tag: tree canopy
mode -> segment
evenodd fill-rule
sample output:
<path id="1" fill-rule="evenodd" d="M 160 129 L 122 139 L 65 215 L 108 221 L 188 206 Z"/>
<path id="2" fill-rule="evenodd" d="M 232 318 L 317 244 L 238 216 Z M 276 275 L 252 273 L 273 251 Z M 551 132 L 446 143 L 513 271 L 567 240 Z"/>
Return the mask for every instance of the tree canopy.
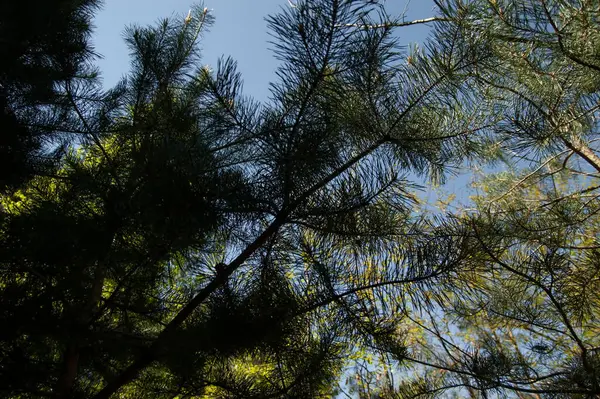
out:
<path id="1" fill-rule="evenodd" d="M 99 3 L 92 0 L 67 0 L 37 7 L 10 2 L 0 7 L 0 96 L 2 102 L 0 160 L 0 394 L 8 398 L 408 398 L 439 397 L 592 398 L 600 395 L 600 251 L 598 229 L 600 161 L 596 147 L 600 78 L 599 3 L 594 0 L 436 0 L 437 14 L 426 20 L 410 21 L 388 15 L 383 5 L 368 0 L 317 0 L 296 2 L 266 19 L 279 63 L 267 101 L 259 102 L 246 95 L 234 60 L 224 57 L 213 68 L 201 65 L 200 43 L 214 16 L 203 5 L 149 27 L 130 26 L 124 35 L 130 51 L 130 71 L 114 88 L 103 89 L 94 65 L 90 20 Z M 475 195 L 432 213 L 418 195 L 424 185 L 442 185 L 449 175 L 466 168 L 473 171 Z M 403 48 L 394 32 L 416 22 L 431 24 L 431 35 L 422 48 Z"/>

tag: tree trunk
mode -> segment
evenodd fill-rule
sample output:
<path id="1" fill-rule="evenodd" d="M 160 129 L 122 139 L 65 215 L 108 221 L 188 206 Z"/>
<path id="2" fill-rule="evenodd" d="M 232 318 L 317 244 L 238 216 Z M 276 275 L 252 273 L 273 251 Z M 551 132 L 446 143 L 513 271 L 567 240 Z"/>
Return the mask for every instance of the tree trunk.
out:
<path id="1" fill-rule="evenodd" d="M 116 229 L 110 228 L 114 231 L 109 234 L 109 240 L 106 245 L 107 251 L 107 255 L 103 260 L 96 265 L 93 281 L 89 297 L 82 310 L 76 324 L 81 329 L 88 329 L 90 323 L 93 321 L 94 313 L 101 299 L 102 291 L 105 282 L 106 268 L 110 259 L 110 252 L 114 238 Z M 82 342 L 77 335 L 68 344 L 64 354 L 63 368 L 56 387 L 53 397 L 56 399 L 65 399 L 69 397 L 76 381 Z"/>
<path id="2" fill-rule="evenodd" d="M 597 156 L 590 147 L 585 144 L 579 137 L 575 137 L 569 140 L 565 138 L 562 139 L 566 146 L 582 158 L 598 172 L 600 172 L 600 157 Z"/>

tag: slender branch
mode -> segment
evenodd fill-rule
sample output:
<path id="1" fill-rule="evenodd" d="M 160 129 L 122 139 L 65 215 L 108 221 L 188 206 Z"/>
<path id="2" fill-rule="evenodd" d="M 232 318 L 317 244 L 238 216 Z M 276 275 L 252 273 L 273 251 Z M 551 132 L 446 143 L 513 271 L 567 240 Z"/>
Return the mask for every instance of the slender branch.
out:
<path id="1" fill-rule="evenodd" d="M 339 294 L 333 293 L 331 297 L 315 303 L 305 308 L 306 313 L 312 311 L 329 304 L 340 300 L 347 296 L 352 295 L 364 291 L 391 285 L 395 285 L 415 283 L 423 281 L 440 276 L 445 270 L 438 270 L 438 271 L 425 275 L 409 278 L 383 281 L 350 289 Z"/>
<path id="2" fill-rule="evenodd" d="M 312 195 L 323 188 L 333 180 L 341 175 L 357 163 L 369 155 L 389 140 L 388 138 L 382 138 L 377 140 L 364 150 L 359 153 L 337 168 L 326 177 L 312 186 L 295 200 L 291 204 L 290 209 L 295 209 L 307 200 Z"/>
<path id="3" fill-rule="evenodd" d="M 90 127 L 86 119 L 83 115 L 73 96 L 70 81 L 66 81 L 65 85 L 67 96 L 78 118 L 79 118 L 88 134 L 92 137 L 92 139 L 97 147 L 99 148 L 107 162 L 111 166 L 110 171 L 117 184 L 120 185 L 120 180 L 115 170 L 112 160 L 94 131 Z"/>
<path id="4" fill-rule="evenodd" d="M 521 179 L 505 192 L 501 195 L 491 200 L 489 206 L 504 198 L 526 181 L 533 176 L 539 171 L 552 161 L 565 153 L 569 152 L 567 149 L 549 158 L 538 167 L 530 173 L 525 176 Z"/>
<path id="5" fill-rule="evenodd" d="M 588 188 L 556 198 L 542 205 L 541 204 L 541 208 L 549 207 L 550 206 L 565 199 L 570 198 L 577 196 L 596 190 L 600 188 L 600 184 L 596 186 L 588 187 Z"/>
<path id="6" fill-rule="evenodd" d="M 586 145 L 583 142 L 579 137 L 574 137 L 570 140 L 561 135 L 560 139 L 565 145 L 569 149 L 576 153 L 595 169 L 600 173 L 600 158 Z M 514 94 L 520 98 L 526 101 L 531 105 L 546 118 L 547 118 L 553 128 L 559 130 L 563 130 L 563 134 L 565 129 L 559 124 L 554 121 L 550 114 L 532 99 L 514 88 L 494 83 L 484 77 L 478 76 L 477 78 L 489 85 L 498 89 L 505 90 Z"/>
<path id="7" fill-rule="evenodd" d="M 220 273 L 199 292 L 188 304 L 184 306 L 159 335 L 151 346 L 116 378 L 109 382 L 93 399 L 107 399 L 125 385 L 137 378 L 138 374 L 155 360 L 158 352 L 162 347 L 164 343 L 169 341 L 172 333 L 177 330 L 199 305 L 205 301 L 214 291 L 223 285 L 227 280 L 255 251 L 266 243 L 288 220 L 289 216 L 311 196 L 326 186 L 335 179 L 390 140 L 390 136 L 379 139 L 332 171 L 324 178 L 312 186 L 296 198 L 287 203 L 270 225 L 250 244 Z M 319 83 L 327 65 L 327 56 L 324 61 L 322 67 L 309 92 L 302 103 L 294 125 L 292 131 L 296 130 L 309 100 Z M 427 95 L 445 77 L 441 77 L 424 90 L 414 102 L 402 112 L 396 123 Z M 327 48 L 331 48 L 333 37 L 333 29 L 336 20 L 333 20 Z"/>
<path id="8" fill-rule="evenodd" d="M 455 368 L 454 367 L 436 364 L 421 360 L 404 355 L 404 359 L 421 365 L 467 376 L 477 379 L 481 379 L 503 388 L 519 392 L 547 394 L 556 393 L 588 394 L 590 394 L 589 390 L 563 389 L 558 390 L 554 389 L 534 389 L 526 388 L 504 383 L 494 379 L 487 378 L 483 376 L 475 374 L 472 372 Z M 542 380 L 565 374 L 561 372 L 554 373 L 538 378 Z M 531 385 L 538 381 L 534 381 L 527 384 Z M 482 388 L 473 387 L 478 390 Z"/>
<path id="9" fill-rule="evenodd" d="M 547 287 L 536 279 L 512 267 L 500 259 L 491 250 L 483 241 L 474 222 L 473 224 L 473 228 L 475 232 L 475 237 L 484 250 L 494 262 L 501 266 L 505 269 L 514 274 L 523 278 L 541 289 L 551 301 L 570 334 L 569 335 L 581 350 L 582 354 L 582 359 L 585 364 L 587 364 L 586 356 L 587 348 L 575 330 L 570 321 L 561 304 L 559 303 L 551 289 Z"/>
<path id="10" fill-rule="evenodd" d="M 332 48 L 336 22 L 338 15 L 339 2 L 337 0 L 332 3 L 332 18 L 331 25 L 327 34 L 327 43 L 325 47 L 325 52 L 323 58 L 322 64 L 311 83 L 308 91 L 301 103 L 293 125 L 291 129 L 291 133 L 290 137 L 297 132 L 303 117 L 308 107 L 310 100 L 325 77 L 325 73 L 328 66 Z M 284 184 L 286 195 L 284 199 L 284 206 L 288 205 L 289 198 L 290 172 L 289 164 L 285 171 Z M 307 52 L 308 57 L 314 65 L 309 49 L 306 47 Z M 304 44 L 306 45 L 304 37 L 304 34 L 300 33 Z M 280 121 L 283 121 L 285 114 L 281 117 Z"/>
<path id="11" fill-rule="evenodd" d="M 557 42 L 561 51 L 565 54 L 568 58 L 576 63 L 591 69 L 595 71 L 600 72 L 600 66 L 592 64 L 578 57 L 565 47 L 563 40 L 563 34 L 556 24 L 548 8 L 545 0 L 540 0 L 549 23 L 553 29 L 557 38 Z"/>
<path id="12" fill-rule="evenodd" d="M 443 17 L 429 17 L 431 18 L 418 19 L 410 21 L 404 21 L 400 22 L 394 21 L 386 22 L 379 24 L 359 24 L 361 23 L 349 24 L 337 25 L 337 27 L 354 27 L 367 30 L 370 29 L 383 29 L 416 25 L 421 24 L 427 24 L 433 22 L 446 22 L 451 20 Z"/>

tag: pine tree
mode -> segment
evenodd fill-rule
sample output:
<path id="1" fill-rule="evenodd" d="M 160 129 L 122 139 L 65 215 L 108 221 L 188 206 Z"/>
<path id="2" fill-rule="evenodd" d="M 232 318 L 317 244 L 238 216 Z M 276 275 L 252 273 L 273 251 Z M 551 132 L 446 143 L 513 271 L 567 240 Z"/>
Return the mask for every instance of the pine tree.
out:
<path id="1" fill-rule="evenodd" d="M 367 0 L 320 0 L 300 3 L 268 19 L 275 53 L 282 61 L 268 101 L 260 105 L 242 94 L 242 81 L 231 59 L 223 59 L 214 70 L 201 66 L 197 43 L 213 20 L 210 12 L 201 6 L 184 18 L 161 21 L 156 27 L 131 27 L 126 33 L 132 59 L 130 74 L 112 90 L 103 91 L 95 76 L 75 73 L 59 85 L 57 109 L 41 106 L 60 116 L 59 133 L 79 132 L 81 136 L 64 136 L 53 173 L 37 173 L 2 197 L 0 275 L 2 336 L 0 340 L 1 390 L 4 397 L 161 397 L 309 397 L 332 396 L 349 357 L 367 350 L 388 351 L 400 359 L 405 352 L 401 332 L 396 327 L 409 303 L 428 304 L 444 300 L 445 279 L 469 253 L 462 236 L 450 236 L 439 226 L 413 214 L 414 189 L 404 176 L 409 172 L 440 181 L 447 171 L 480 145 L 474 133 L 485 122 L 474 102 L 453 101 L 469 94 L 455 83 L 474 62 L 450 43 L 437 52 L 443 62 L 433 62 L 419 51 L 404 60 L 382 7 Z M 82 40 L 75 28 L 68 39 Z"/>
<path id="2" fill-rule="evenodd" d="M 0 127 L 2 134 L 0 145 L 0 190 L 17 187 L 39 173 L 50 174 L 61 151 L 61 145 L 69 134 L 82 134 L 68 130 L 68 115 L 72 108 L 69 98 L 65 95 L 65 85 L 74 85 L 93 77 L 95 73 L 90 64 L 95 55 L 89 41 L 91 30 L 90 22 L 93 12 L 98 8 L 99 2 L 95 0 L 76 1 L 62 0 L 51 2 L 38 1 L 28 2 L 4 2 L 0 7 L 0 114 Z"/>
<path id="3" fill-rule="evenodd" d="M 505 171 L 487 176 L 476 183 L 478 192 L 471 207 L 448 217 L 455 222 L 447 233 L 463 237 L 473 251 L 457 268 L 448 302 L 434 310 L 415 311 L 409 316 L 416 328 L 414 344 L 401 365 L 415 377 L 403 379 L 389 397 L 443 397 L 454 394 L 473 397 L 568 398 L 592 398 L 600 395 L 600 371 L 597 321 L 600 316 L 598 297 L 598 185 L 600 161 L 596 145 L 599 94 L 598 33 L 598 3 L 593 1 L 499 0 L 495 1 L 438 1 L 441 14 L 434 35 L 439 44 L 454 42 L 458 51 L 470 54 L 477 60 L 469 69 L 462 84 L 478 94 L 482 111 L 495 121 L 484 132 L 489 143 L 488 157 L 503 163 Z"/>

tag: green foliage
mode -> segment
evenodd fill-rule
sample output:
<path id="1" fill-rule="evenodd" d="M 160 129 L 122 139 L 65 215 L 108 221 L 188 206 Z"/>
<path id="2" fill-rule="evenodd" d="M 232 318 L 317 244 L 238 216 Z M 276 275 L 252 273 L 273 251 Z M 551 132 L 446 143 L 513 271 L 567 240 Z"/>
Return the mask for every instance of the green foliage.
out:
<path id="1" fill-rule="evenodd" d="M 282 61 L 269 102 L 259 105 L 241 94 L 241 79 L 232 60 L 222 59 L 214 72 L 200 64 L 197 42 L 213 20 L 207 9 L 199 6 L 185 19 L 160 21 L 155 27 L 130 27 L 126 33 L 132 61 L 130 74 L 114 88 L 104 92 L 93 74 L 87 74 L 90 50 L 85 45 L 89 4 L 72 4 L 76 29 L 70 27 L 68 39 L 82 45 L 74 49 L 82 53 L 65 76 L 38 72 L 52 82 L 27 83 L 34 94 L 52 87 L 58 91 L 42 103 L 41 114 L 54 116 L 43 125 L 58 124 L 61 142 L 52 173 L 32 169 L 33 176 L 7 188 L 2 200 L 1 255 L 2 325 L 2 394 L 7 397 L 108 397 L 115 393 L 127 397 L 312 397 L 333 395 L 347 356 L 356 346 L 388 348 L 401 356 L 404 349 L 394 325 L 407 284 L 428 285 L 461 257 L 453 239 L 439 245 L 432 236 L 411 239 L 417 231 L 430 229 L 410 213 L 416 199 L 404 174 L 412 172 L 442 180 L 447 165 L 458 163 L 472 144 L 469 128 L 450 123 L 458 113 L 477 115 L 476 109 L 439 101 L 446 96 L 459 96 L 451 77 L 464 63 L 458 58 L 455 67 L 438 68 L 419 54 L 407 68 L 396 68 L 401 53 L 389 29 L 363 30 L 355 25 L 386 19 L 382 8 L 368 2 L 328 0 L 301 4 L 269 19 L 275 53 Z M 28 99 L 30 94 L 10 88 L 14 103 Z M 429 117 L 437 113 L 446 116 L 433 126 Z M 16 65 L 14 73 L 26 76 L 26 65 Z M 444 258 L 442 266 L 430 266 L 432 258 Z M 51 145 L 31 149 L 53 151 Z M 419 302 L 416 290 L 409 295 Z"/>
<path id="2" fill-rule="evenodd" d="M 258 103 L 242 94 L 242 80 L 232 59 L 222 59 L 213 70 L 200 64 L 199 40 L 214 20 L 208 9 L 198 6 L 188 15 L 125 30 L 132 70 L 112 90 L 103 90 L 92 67 L 89 21 L 96 2 L 71 2 L 34 9 L 29 27 L 16 3 L 0 6 L 1 59 L 11 60 L 0 66 L 3 141 L 0 210 L 0 390 L 2 397 L 296 398 L 332 397 L 349 392 L 361 398 L 472 397 L 584 398 L 599 395 L 598 220 L 597 180 L 600 164 L 595 145 L 598 114 L 597 7 L 596 1 L 438 1 L 439 14 L 429 42 L 405 54 L 392 33 L 405 22 L 393 19 L 375 2 L 356 0 L 303 1 L 267 19 L 279 65 L 268 102 Z M 422 216 L 413 176 L 437 185 L 466 162 L 477 167 L 500 161 L 508 168 L 476 181 L 472 205 L 452 213 Z"/>
<path id="3" fill-rule="evenodd" d="M 0 191 L 17 187 L 38 173 L 49 173 L 60 155 L 65 134 L 73 133 L 68 122 L 69 107 L 64 91 L 65 85 L 93 79 L 95 72 L 89 65 L 94 54 L 88 39 L 91 32 L 90 23 L 93 12 L 98 8 L 99 2 L 95 0 L 76 1 L 62 0 L 53 2 L 36 1 L 27 3 L 19 2 L 4 2 L 0 7 L 1 22 L 0 30 L 0 127 L 2 134 L 0 141 Z"/>
<path id="4" fill-rule="evenodd" d="M 480 109 L 493 123 L 481 130 L 493 152 L 484 148 L 477 163 L 501 159 L 507 167 L 505 171 L 488 175 L 475 183 L 476 194 L 469 207 L 446 217 L 456 222 L 448 233 L 463 236 L 470 252 L 457 267 L 447 289 L 449 301 L 427 311 L 413 310 L 409 317 L 424 333 L 403 359 L 425 388 L 415 389 L 413 383 L 401 383 L 389 397 L 417 397 L 426 392 L 442 397 L 452 395 L 476 397 L 591 398 L 600 394 L 597 363 L 598 333 L 595 323 L 599 318 L 597 244 L 597 180 L 600 164 L 595 143 L 597 139 L 598 68 L 594 52 L 597 47 L 597 1 L 438 1 L 442 17 L 432 34 L 442 47 L 448 43 L 457 43 L 457 51 L 475 60 L 465 73 L 461 84 L 473 91 L 472 98 L 480 99 Z M 435 52 L 430 52 L 434 60 L 443 61 Z"/>

